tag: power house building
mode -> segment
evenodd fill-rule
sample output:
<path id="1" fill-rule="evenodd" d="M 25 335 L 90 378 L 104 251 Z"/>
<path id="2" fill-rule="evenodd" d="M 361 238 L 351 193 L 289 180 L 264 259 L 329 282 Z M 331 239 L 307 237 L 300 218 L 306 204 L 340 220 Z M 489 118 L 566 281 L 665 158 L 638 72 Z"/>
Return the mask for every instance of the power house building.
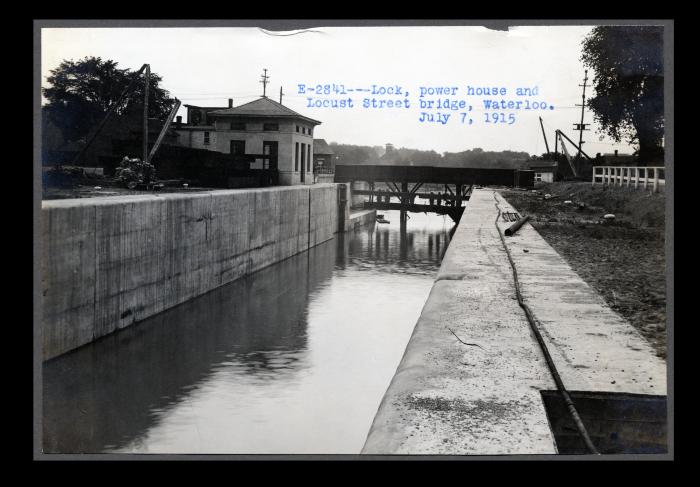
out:
<path id="1" fill-rule="evenodd" d="M 178 134 L 178 144 L 182 146 L 215 151 L 232 155 L 232 159 L 244 155 L 255 157 L 255 162 L 250 164 L 250 169 L 269 169 L 278 171 L 278 185 L 313 184 L 313 128 L 321 122 L 302 115 L 264 96 L 256 100 L 236 107 L 232 106 L 232 100 L 229 100 L 229 107 L 202 107 L 187 105 L 187 124 L 175 123 L 175 130 Z"/>

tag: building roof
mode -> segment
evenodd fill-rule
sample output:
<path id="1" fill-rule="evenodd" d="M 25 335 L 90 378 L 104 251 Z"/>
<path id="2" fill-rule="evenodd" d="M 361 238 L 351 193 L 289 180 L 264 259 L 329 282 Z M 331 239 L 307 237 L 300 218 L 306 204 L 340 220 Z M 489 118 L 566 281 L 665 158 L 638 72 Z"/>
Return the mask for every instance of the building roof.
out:
<path id="1" fill-rule="evenodd" d="M 217 117 L 234 116 L 269 117 L 294 118 L 302 119 L 315 125 L 321 124 L 321 122 L 302 115 L 292 110 L 285 106 L 266 97 L 262 97 L 256 100 L 236 107 L 217 110 L 210 112 L 209 116 Z"/>
<path id="2" fill-rule="evenodd" d="M 229 107 L 225 106 L 224 107 L 218 106 L 214 107 L 210 106 L 203 106 L 188 104 L 183 104 L 184 107 L 193 108 L 208 109 L 217 110 L 226 109 Z"/>
<path id="3" fill-rule="evenodd" d="M 335 153 L 326 142 L 325 139 L 313 139 L 313 146 L 314 154 L 323 155 L 332 155 Z"/>
<path id="4" fill-rule="evenodd" d="M 541 168 L 545 168 L 555 170 L 558 166 L 558 161 L 538 160 L 533 160 L 531 161 L 527 161 L 523 164 L 523 168 L 526 169 Z"/>
<path id="5" fill-rule="evenodd" d="M 637 157 L 633 154 L 621 153 L 616 154 L 614 153 L 605 153 L 604 152 L 603 157 L 608 158 L 629 159 Z"/>

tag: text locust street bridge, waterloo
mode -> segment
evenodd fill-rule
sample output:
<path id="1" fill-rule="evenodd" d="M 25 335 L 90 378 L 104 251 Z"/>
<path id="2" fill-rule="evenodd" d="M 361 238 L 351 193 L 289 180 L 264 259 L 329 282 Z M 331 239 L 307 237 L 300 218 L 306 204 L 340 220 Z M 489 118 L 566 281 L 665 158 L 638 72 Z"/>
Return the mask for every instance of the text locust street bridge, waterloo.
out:
<path id="1" fill-rule="evenodd" d="M 476 168 L 458 168 L 422 166 L 372 165 L 335 165 L 335 183 L 350 183 L 352 195 L 365 195 L 370 198 L 363 203 L 365 208 L 384 210 L 400 210 L 402 223 L 405 221 L 406 212 L 431 212 L 448 215 L 458 223 L 464 210 L 462 203 L 468 201 L 474 185 L 520 186 L 531 187 L 534 182 L 534 172 L 510 169 Z M 425 192 L 417 192 L 426 184 L 435 184 L 444 185 L 444 193 Z M 354 188 L 356 182 L 368 183 L 368 189 Z M 384 183 L 387 189 L 375 189 L 375 183 Z M 416 203 L 416 198 L 427 199 L 428 203 Z M 397 198 L 400 202 L 391 202 L 392 197 Z"/>

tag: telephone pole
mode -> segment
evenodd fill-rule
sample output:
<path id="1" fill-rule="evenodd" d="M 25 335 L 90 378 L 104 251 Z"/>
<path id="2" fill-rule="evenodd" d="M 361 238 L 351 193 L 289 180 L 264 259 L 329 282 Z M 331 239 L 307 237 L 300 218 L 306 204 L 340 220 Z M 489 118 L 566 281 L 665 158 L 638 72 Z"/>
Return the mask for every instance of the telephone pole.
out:
<path id="1" fill-rule="evenodd" d="M 269 76 L 267 76 L 267 70 L 265 67 L 264 72 L 265 73 L 261 76 L 261 80 L 260 81 L 263 85 L 263 97 L 266 97 L 266 86 L 269 81 Z"/>
<path id="2" fill-rule="evenodd" d="M 583 88 L 582 97 L 582 104 L 576 104 L 576 106 L 581 106 L 581 120 L 580 124 L 574 124 L 576 130 L 580 132 L 579 143 L 578 148 L 577 159 L 580 159 L 582 151 L 582 144 L 586 142 L 583 141 L 583 132 L 590 129 L 585 128 L 591 124 L 584 124 L 584 117 L 586 101 L 585 98 L 585 93 L 587 85 L 587 69 L 584 72 L 584 78 L 583 85 L 578 85 Z"/>
<path id="3" fill-rule="evenodd" d="M 280 86 L 280 99 L 279 103 L 282 104 L 283 92 L 282 86 Z"/>

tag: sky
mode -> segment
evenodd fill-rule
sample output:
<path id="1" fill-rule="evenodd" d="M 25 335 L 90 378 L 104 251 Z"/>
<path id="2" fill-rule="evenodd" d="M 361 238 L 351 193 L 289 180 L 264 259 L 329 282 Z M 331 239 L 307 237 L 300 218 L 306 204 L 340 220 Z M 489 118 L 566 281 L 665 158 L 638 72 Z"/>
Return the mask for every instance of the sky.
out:
<path id="1" fill-rule="evenodd" d="M 321 121 L 313 136 L 331 142 L 373 146 L 391 143 L 396 147 L 455 152 L 471 149 L 523 151 L 539 155 L 546 151 L 539 120 L 542 116 L 551 151 L 554 147 L 554 130 L 558 128 L 577 143 L 579 134 L 572 124 L 580 122 L 581 86 L 585 69 L 580 60 L 581 43 L 593 26 L 522 26 L 500 32 L 482 27 L 320 27 L 303 31 L 273 32 L 255 28 L 46 28 L 41 31 L 42 86 L 47 86 L 45 77 L 65 59 L 78 60 L 89 55 L 117 61 L 120 67 L 136 71 L 146 62 L 162 79 L 161 86 L 185 104 L 225 107 L 231 97 L 236 107 L 262 96 L 261 76 L 265 68 L 269 77 L 267 95 L 278 102 L 280 87 L 284 90 L 283 104 L 303 115 Z M 516 88 L 538 88 L 537 95 L 527 98 L 531 102 L 546 102 L 546 109 L 497 110 L 507 118 L 513 112 L 514 123 L 486 122 L 486 117 L 499 117 L 491 110 L 484 110 L 483 97 L 467 96 L 467 86 L 505 88 L 508 94 L 485 99 L 525 101 L 515 95 Z M 631 153 L 633 149 L 623 142 L 618 144 L 599 133 L 592 114 L 586 109 L 584 122 L 591 124 L 584 136 L 584 150 L 592 157 L 599 153 Z M 457 87 L 449 101 L 462 101 L 473 110 L 420 109 L 420 87 Z M 373 96 L 379 100 L 409 100 L 409 108 L 366 109 L 361 107 L 363 98 L 373 98 L 369 93 L 347 92 L 348 87 L 372 89 L 372 85 L 400 87 L 401 96 Z M 344 85 L 346 94 L 311 95 L 299 91 L 299 84 Z M 354 99 L 354 108 L 309 108 L 309 95 L 316 99 Z M 448 123 L 421 122 L 422 114 L 450 113 Z M 421 100 L 436 102 L 446 97 L 426 95 Z M 589 71 L 589 86 L 594 73 Z M 184 106 L 178 114 L 185 116 Z"/>

